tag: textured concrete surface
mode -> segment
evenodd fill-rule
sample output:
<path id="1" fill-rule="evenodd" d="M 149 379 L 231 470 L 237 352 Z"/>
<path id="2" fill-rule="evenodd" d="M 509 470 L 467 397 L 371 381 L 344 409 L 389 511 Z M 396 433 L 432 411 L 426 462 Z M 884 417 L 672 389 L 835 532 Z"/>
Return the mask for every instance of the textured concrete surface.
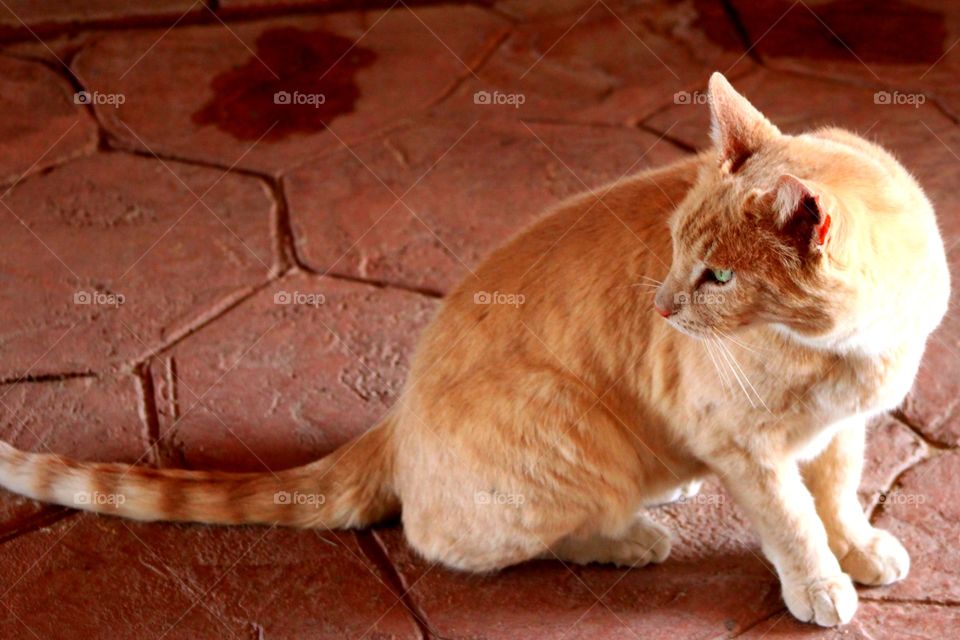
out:
<path id="1" fill-rule="evenodd" d="M 917 176 L 938 208 L 953 274 L 960 275 L 960 88 L 960 11 L 950 3 L 922 0 L 880 2 L 701 0 L 499 0 L 472 3 L 300 0 L 117 2 L 7 2 L 0 9 L 0 390 L 0 437 L 31 450 L 181 468 L 278 469 L 322 456 L 377 421 L 399 395 L 416 341 L 444 294 L 493 248 L 564 197 L 688 155 L 707 144 L 706 78 L 718 68 L 789 133 L 836 123 L 888 145 Z M 930 344 L 917 384 L 902 408 L 872 424 L 861 497 L 874 522 L 898 534 L 914 558 L 911 577 L 890 589 L 862 589 L 857 620 L 839 631 L 796 624 L 784 610 L 775 578 L 741 512 L 715 482 L 691 500 L 655 510 L 676 536 L 672 557 L 661 566 L 627 571 L 542 560 L 486 576 L 467 576 L 428 564 L 411 552 L 395 522 L 357 533 L 130 523 L 46 506 L 0 492 L 0 637 L 201 638 L 945 638 L 960 625 L 960 322 L 955 305 Z"/>

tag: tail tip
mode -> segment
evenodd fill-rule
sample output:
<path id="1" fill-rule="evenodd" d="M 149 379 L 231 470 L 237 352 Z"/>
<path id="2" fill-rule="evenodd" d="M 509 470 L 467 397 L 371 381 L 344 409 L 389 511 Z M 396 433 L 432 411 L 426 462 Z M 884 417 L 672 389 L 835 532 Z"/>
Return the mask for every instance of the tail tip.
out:
<path id="1" fill-rule="evenodd" d="M 0 439 L 0 459 L 8 459 L 14 456 L 19 453 L 18 449 L 4 440 Z"/>

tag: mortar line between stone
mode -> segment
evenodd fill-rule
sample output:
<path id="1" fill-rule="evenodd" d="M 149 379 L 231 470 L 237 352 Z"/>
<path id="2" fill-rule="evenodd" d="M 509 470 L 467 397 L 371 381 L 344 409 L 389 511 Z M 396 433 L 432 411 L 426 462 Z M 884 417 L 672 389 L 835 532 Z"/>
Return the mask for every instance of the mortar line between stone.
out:
<path id="1" fill-rule="evenodd" d="M 516 31 L 512 24 L 506 27 L 498 37 L 492 38 L 492 42 L 488 48 L 478 54 L 476 61 L 470 64 L 466 73 L 464 73 L 452 83 L 450 87 L 434 100 L 427 105 L 427 110 L 437 107 L 451 96 L 472 77 L 477 77 L 479 73 L 501 46 Z"/>
<path id="2" fill-rule="evenodd" d="M 762 65 L 763 61 L 753 42 L 748 30 L 743 22 L 739 12 L 730 0 L 721 0 L 724 12 L 742 45 L 745 49 L 745 54 L 756 63 Z"/>
<path id="3" fill-rule="evenodd" d="M 41 374 L 31 374 L 4 379 L 0 379 L 0 385 L 56 382 L 65 381 L 73 379 L 94 378 L 98 377 L 97 373 L 91 370 L 61 373 Z"/>
<path id="4" fill-rule="evenodd" d="M 727 640 L 732 640 L 740 637 L 744 635 L 765 622 L 766 622 L 778 615 L 790 615 L 785 607 L 782 607 L 767 615 L 751 624 L 747 625 L 741 630 L 733 635 L 721 636 Z"/>
<path id="5" fill-rule="evenodd" d="M 366 558 L 382 573 L 389 586 L 413 619 L 424 640 L 429 640 L 443 638 L 433 628 L 426 615 L 414 601 L 411 596 L 399 571 L 390 559 L 386 550 L 379 538 L 373 530 L 367 529 L 354 532 L 360 548 Z"/>
<path id="6" fill-rule="evenodd" d="M 880 495 L 877 500 L 870 508 L 866 514 L 868 520 L 871 524 L 875 524 L 877 519 L 882 515 L 885 502 L 884 503 L 883 497 L 890 494 L 898 485 L 903 476 L 921 464 L 931 459 L 935 454 L 931 455 L 932 447 L 910 427 L 897 418 L 897 417 L 892 411 L 889 415 L 889 417 L 905 427 L 918 437 L 923 444 L 927 446 L 927 452 L 914 462 L 903 469 L 893 477 L 886 487 L 881 488 Z"/>
<path id="7" fill-rule="evenodd" d="M 891 416 L 911 431 L 928 446 L 937 451 L 942 452 L 957 448 L 956 444 L 952 446 L 932 439 L 923 433 L 921 426 L 914 421 L 903 411 L 902 407 L 890 412 Z M 944 418 L 943 422 L 949 422 L 952 416 L 952 412 Z"/>
<path id="8" fill-rule="evenodd" d="M 34 532 L 57 523 L 63 520 L 77 515 L 80 512 L 63 507 L 51 507 L 47 504 L 40 512 L 27 517 L 23 519 L 21 524 L 16 526 L 10 531 L 0 536 L 0 546 L 24 535 Z"/>
<path id="9" fill-rule="evenodd" d="M 293 231 L 289 205 L 282 176 L 267 182 L 275 207 L 274 231 L 276 235 L 275 240 L 278 264 L 283 271 L 292 266 L 301 266 L 301 260 L 296 249 L 295 235 Z"/>
<path id="10" fill-rule="evenodd" d="M 861 595 L 859 600 L 879 604 L 894 604 L 918 606 L 932 606 L 948 608 L 953 608 L 960 607 L 960 601 L 952 601 L 948 600 L 944 601 L 926 600 L 903 598 L 893 598 L 871 597 L 867 595 Z"/>

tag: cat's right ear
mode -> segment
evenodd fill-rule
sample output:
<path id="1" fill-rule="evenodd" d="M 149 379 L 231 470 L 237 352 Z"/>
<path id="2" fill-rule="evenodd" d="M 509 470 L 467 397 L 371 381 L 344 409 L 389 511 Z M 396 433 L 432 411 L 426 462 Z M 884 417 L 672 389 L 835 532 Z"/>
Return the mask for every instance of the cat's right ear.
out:
<path id="1" fill-rule="evenodd" d="M 719 153 L 721 169 L 726 172 L 733 173 L 754 153 L 767 141 L 780 135 L 780 131 L 744 97 L 735 90 L 721 73 L 715 71 L 709 80 L 708 93 L 711 116 L 711 137 Z"/>
<path id="2" fill-rule="evenodd" d="M 778 179 L 774 188 L 759 197 L 767 203 L 772 210 L 776 224 L 792 242 L 801 255 L 819 254 L 823 252 L 831 230 L 830 200 L 819 185 L 812 182 L 803 180 L 791 174 L 783 174 Z"/>

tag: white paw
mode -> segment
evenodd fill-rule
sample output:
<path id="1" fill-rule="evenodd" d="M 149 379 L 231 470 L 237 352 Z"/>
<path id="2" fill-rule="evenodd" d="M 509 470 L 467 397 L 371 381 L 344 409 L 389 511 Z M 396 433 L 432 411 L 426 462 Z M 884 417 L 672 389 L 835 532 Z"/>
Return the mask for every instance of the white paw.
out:
<path id="1" fill-rule="evenodd" d="M 830 627 L 848 623 L 852 618 L 857 608 L 858 596 L 849 576 L 842 574 L 836 576 L 797 581 L 790 583 L 783 581 L 783 596 L 789 610 L 794 617 L 804 622 L 813 622 L 821 626 Z"/>
<path id="2" fill-rule="evenodd" d="M 843 570 L 859 583 L 866 585 L 887 585 L 907 577 L 910 567 L 910 556 L 903 546 L 892 534 L 880 529 L 873 529 L 872 534 L 866 541 L 853 547 L 839 562 Z"/>
<path id="3" fill-rule="evenodd" d="M 680 488 L 680 493 L 683 498 L 689 498 L 698 494 L 702 486 L 703 482 L 702 480 L 694 480 L 683 484 Z"/>
<path id="4" fill-rule="evenodd" d="M 699 492 L 703 483 L 701 480 L 693 480 L 673 488 L 666 492 L 649 497 L 644 502 L 645 507 L 651 507 L 664 505 L 691 498 Z"/>

